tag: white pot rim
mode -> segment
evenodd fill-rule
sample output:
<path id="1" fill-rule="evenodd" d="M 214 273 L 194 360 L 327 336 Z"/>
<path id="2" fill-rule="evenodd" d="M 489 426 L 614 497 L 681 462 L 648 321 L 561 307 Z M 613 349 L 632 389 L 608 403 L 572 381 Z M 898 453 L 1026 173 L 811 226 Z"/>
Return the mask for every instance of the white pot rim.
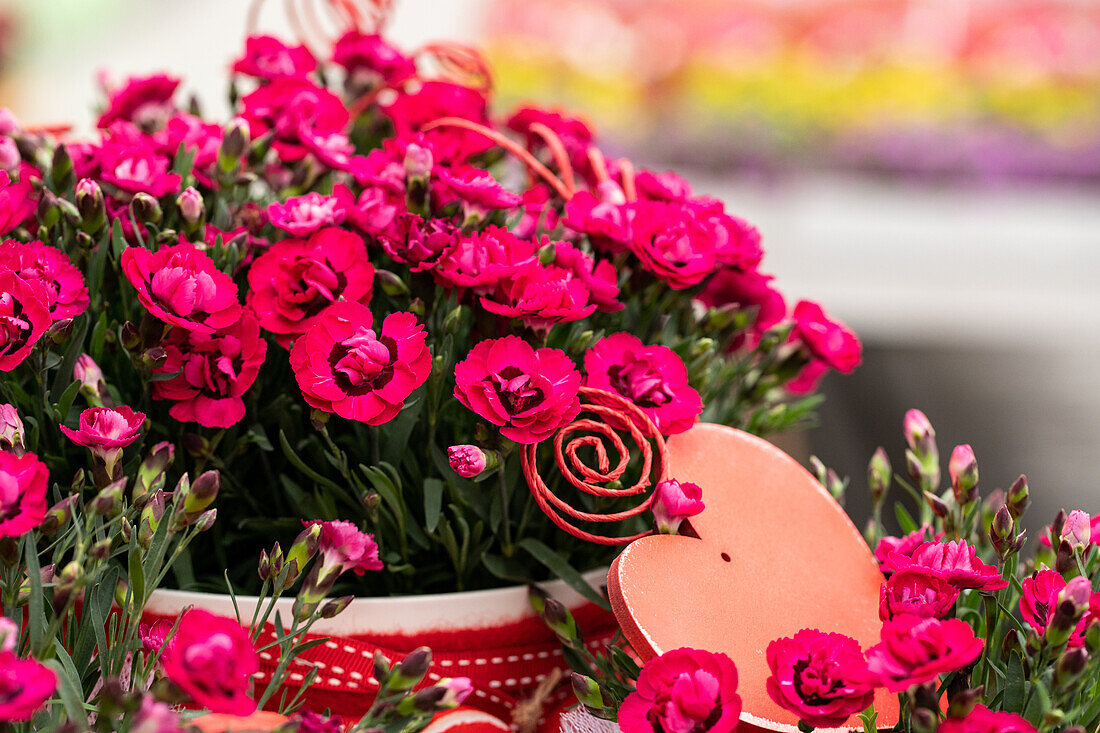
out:
<path id="1" fill-rule="evenodd" d="M 498 589 L 406 596 L 356 597 L 342 613 L 332 619 L 322 619 L 313 626 L 312 632 L 337 636 L 378 635 L 412 635 L 435 631 L 456 631 L 498 627 L 533 617 L 526 586 L 512 586 Z M 145 611 L 157 615 L 174 616 L 189 606 L 200 607 L 218 615 L 235 617 L 233 599 L 227 594 L 158 589 L 152 594 Z M 547 592 L 572 610 L 590 602 L 562 580 L 538 584 Z M 257 596 L 236 596 L 236 605 L 245 623 L 250 619 L 258 601 Z M 607 569 L 597 569 L 582 575 L 587 582 L 597 588 L 606 584 Z M 293 596 L 280 598 L 276 605 L 284 620 L 289 619 L 294 600 Z"/>

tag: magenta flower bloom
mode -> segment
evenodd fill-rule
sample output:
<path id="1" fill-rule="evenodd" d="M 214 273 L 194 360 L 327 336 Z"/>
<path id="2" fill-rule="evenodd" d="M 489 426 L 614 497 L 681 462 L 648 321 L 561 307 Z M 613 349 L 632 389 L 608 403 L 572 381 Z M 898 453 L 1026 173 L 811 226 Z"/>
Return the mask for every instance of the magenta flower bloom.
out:
<path id="1" fill-rule="evenodd" d="M 532 261 L 520 271 L 498 283 L 497 287 L 490 295 L 481 297 L 479 301 L 485 310 L 505 317 L 521 319 L 528 327 L 538 331 L 548 331 L 554 324 L 580 320 L 594 313 L 597 307 L 595 303 L 589 302 L 589 291 L 582 281 L 574 277 L 572 271 L 554 266 L 543 266 L 537 261 Z"/>
<path id="2" fill-rule="evenodd" d="M 565 115 L 558 111 L 525 105 L 519 106 L 506 123 L 508 128 L 524 135 L 528 148 L 534 150 L 545 146 L 542 139 L 530 131 L 531 126 L 536 122 L 544 125 L 555 133 L 562 142 L 574 169 L 588 173 L 591 169 L 587 154 L 588 149 L 594 142 L 593 130 L 583 120 Z"/>
<path id="3" fill-rule="evenodd" d="M 120 120 L 142 125 L 167 118 L 173 109 L 172 98 L 181 80 L 162 74 L 154 74 L 146 77 L 130 77 L 120 86 L 109 93 L 107 107 L 97 121 L 97 128 L 105 129 L 115 122 Z"/>
<path id="4" fill-rule="evenodd" d="M 636 173 L 635 184 L 640 198 L 647 200 L 675 203 L 682 203 L 692 198 L 693 192 L 691 184 L 677 174 L 671 171 L 659 173 L 645 169 L 641 169 Z"/>
<path id="5" fill-rule="evenodd" d="M 829 319 L 818 304 L 803 300 L 796 304 L 793 313 L 795 327 L 791 337 L 803 345 L 815 359 L 822 361 L 830 367 L 844 374 L 851 373 L 861 362 L 861 345 L 857 336 L 840 322 Z"/>
<path id="6" fill-rule="evenodd" d="M 340 716 L 325 717 L 320 714 L 310 711 L 300 711 L 291 716 L 292 720 L 297 723 L 297 733 L 344 733 L 345 728 Z"/>
<path id="7" fill-rule="evenodd" d="M 568 270 L 585 285 L 589 293 L 589 301 L 595 304 L 601 312 L 618 312 L 626 306 L 617 299 L 620 291 L 617 281 L 617 273 L 613 264 L 606 260 L 596 260 L 569 242 L 554 242 L 554 266 Z"/>
<path id="8" fill-rule="evenodd" d="M 487 464 L 487 460 L 485 452 L 475 445 L 464 444 L 447 447 L 447 453 L 450 466 L 456 473 L 465 478 L 473 478 L 485 471 Z"/>
<path id="9" fill-rule="evenodd" d="M 303 522 L 303 526 L 308 527 L 315 524 L 321 524 L 321 533 L 319 538 L 318 551 L 322 557 L 322 568 L 318 577 L 324 577 L 334 571 L 338 575 L 352 569 L 357 575 L 363 575 L 367 570 L 376 571 L 383 569 L 383 565 L 379 558 L 378 547 L 372 535 L 361 531 L 351 521 L 315 521 Z"/>
<path id="10" fill-rule="evenodd" d="M 296 237 L 306 237 L 325 227 L 332 227 L 343 223 L 347 213 L 338 199 L 332 196 L 323 196 L 315 191 L 302 196 L 288 198 L 285 203 L 275 202 L 268 206 L 269 221 L 272 225 L 287 232 Z"/>
<path id="11" fill-rule="evenodd" d="M 874 685 L 869 675 L 866 661 L 858 641 L 841 634 L 825 633 L 815 629 L 803 629 L 791 637 L 777 639 L 769 644 L 766 653 L 771 674 L 766 683 L 767 693 L 776 704 L 798 716 L 800 720 L 814 727 L 841 727 L 850 716 L 867 708 L 872 702 Z"/>
<path id="12" fill-rule="evenodd" d="M 227 327 L 211 333 L 173 329 L 163 343 L 167 356 L 165 363 L 153 372 L 160 374 L 178 373 L 174 378 L 152 383 L 152 398 L 175 402 L 169 410 L 170 415 L 181 422 L 196 422 L 207 427 L 230 427 L 243 419 L 245 412 L 243 396 L 255 381 L 266 354 L 267 343 L 261 338 L 259 323 L 250 312 L 242 310 L 237 321 Z"/>
<path id="13" fill-rule="evenodd" d="M 23 362 L 52 321 L 47 306 L 47 295 L 43 286 L 36 282 L 27 282 L 9 270 L 0 270 L 0 371 L 10 371 Z"/>
<path id="14" fill-rule="evenodd" d="M 89 295 L 81 272 L 61 250 L 36 241 L 22 243 L 15 240 L 5 240 L 0 246 L 0 267 L 13 271 L 23 280 L 40 284 L 46 298 L 46 306 L 53 322 L 76 317 L 85 311 L 89 303 Z"/>
<path id="15" fill-rule="evenodd" d="M 982 705 L 978 704 L 964 718 L 949 717 L 940 723 L 936 733 L 1038 733 L 1037 729 L 1021 716 L 1013 713 L 1003 712 L 995 712 Z"/>
<path id="16" fill-rule="evenodd" d="M 307 75 L 316 69 L 317 61 L 305 46 L 288 46 L 278 39 L 267 35 L 254 35 L 246 38 L 244 55 L 235 61 L 232 67 L 232 71 L 267 81 L 272 81 L 282 78 L 299 78 Z"/>
<path id="17" fill-rule="evenodd" d="M 487 100 L 483 92 L 463 85 L 446 81 L 433 80 L 422 83 L 414 92 L 405 91 L 383 109 L 393 122 L 398 138 L 410 137 L 428 123 L 442 117 L 454 116 L 491 126 L 487 111 Z M 451 128 L 440 128 L 425 133 L 424 137 L 431 147 L 436 162 L 460 163 L 473 155 L 489 150 L 494 145 L 481 135 L 473 132 Z"/>
<path id="18" fill-rule="evenodd" d="M 647 269 L 673 289 L 685 289 L 701 282 L 715 271 L 718 263 L 714 232 L 691 210 L 681 206 L 654 202 L 638 202 L 633 205 L 634 218 L 632 224 L 632 249 Z"/>
<path id="19" fill-rule="evenodd" d="M 330 136 L 343 134 L 349 120 L 349 113 L 339 98 L 335 94 L 305 78 L 283 78 L 262 85 L 241 100 L 241 117 L 248 122 L 251 138 L 255 139 L 274 130 L 272 148 L 283 162 L 296 162 L 312 152 L 317 152 L 317 144 L 310 147 L 310 143 L 329 140 Z"/>
<path id="20" fill-rule="evenodd" d="M 617 333 L 604 338 L 589 348 L 584 357 L 585 386 L 616 392 L 630 400 L 644 411 L 664 435 L 673 435 L 690 429 L 703 408 L 703 403 L 697 391 L 689 385 L 687 369 L 682 360 L 667 346 L 644 346 L 637 337 L 626 333 Z"/>
<path id="21" fill-rule="evenodd" d="M 324 309 L 339 300 L 368 305 L 372 296 L 375 271 L 368 259 L 365 245 L 359 236 L 341 229 L 328 228 L 317 232 L 307 239 L 289 239 L 278 242 L 253 262 L 248 272 L 249 290 L 246 303 L 257 315 L 261 326 L 276 335 L 280 343 L 287 348 L 292 339 L 306 332 L 317 320 Z"/>
<path id="22" fill-rule="evenodd" d="M 390 258 L 397 262 L 408 264 L 412 272 L 421 272 L 433 269 L 443 257 L 453 252 L 459 241 L 459 230 L 452 224 L 445 220 L 437 219 L 425 220 L 417 215 L 402 211 L 396 218 L 378 237 L 383 249 Z M 368 189 L 376 192 L 381 189 Z"/>
<path id="23" fill-rule="evenodd" d="M 173 626 L 173 622 L 166 619 L 161 619 L 151 624 L 141 623 L 139 626 L 139 636 L 144 649 L 151 653 L 156 653 L 161 651 L 168 640 L 168 636 L 171 631 Z"/>
<path id="24" fill-rule="evenodd" d="M 191 697 L 194 702 L 214 712 L 232 715 L 247 715 L 255 711 L 257 705 L 249 696 L 250 677 L 258 671 L 258 657 L 247 631 L 234 621 L 197 608 L 185 612 L 162 658 L 165 675 Z"/>
<path id="25" fill-rule="evenodd" d="M 5 451 L 0 451 L 0 537 L 18 537 L 37 527 L 45 519 L 47 508 L 46 498 L 48 475 L 48 468 L 32 453 L 24 453 L 21 457 Z"/>
<path id="26" fill-rule="evenodd" d="M 147 695 L 141 698 L 141 704 L 134 717 L 131 729 L 135 733 L 185 733 L 179 714 L 165 703 L 157 701 L 152 695 Z"/>
<path id="27" fill-rule="evenodd" d="M 425 330 L 412 313 L 397 312 L 386 316 L 379 333 L 372 329 L 373 317 L 369 309 L 357 302 L 341 301 L 328 307 L 305 334 L 296 340 L 290 354 L 290 362 L 306 402 L 313 407 L 372 425 L 384 424 L 396 416 L 411 393 L 423 384 L 431 370 L 431 356 L 427 346 Z"/>
<path id="28" fill-rule="evenodd" d="M 960 669 L 971 663 L 981 654 L 984 644 L 965 621 L 958 619 L 941 620 L 912 616 L 902 616 L 884 623 L 879 644 L 867 650 L 866 656 L 870 673 L 891 692 L 900 693 L 915 685 L 935 680 L 939 675 Z"/>
<path id="29" fill-rule="evenodd" d="M 57 687 L 57 680 L 53 671 L 31 658 L 20 659 L 12 651 L 0 651 L 0 721 L 17 722 L 28 721 L 54 693 Z"/>
<path id="30" fill-rule="evenodd" d="M 397 217 L 405 212 L 405 204 L 403 195 L 381 186 L 369 186 L 362 191 L 357 198 L 345 184 L 337 184 L 333 190 L 333 195 L 345 212 L 347 221 L 364 232 L 376 237 L 381 235 L 392 228 Z M 436 223 L 440 220 L 433 220 L 426 222 L 418 216 L 408 215 L 413 217 L 422 224 Z"/>
<path id="31" fill-rule="evenodd" d="M 917 547 L 931 539 L 939 540 L 940 536 L 930 537 L 931 525 L 925 525 L 902 537 L 888 536 L 881 537 L 875 549 L 875 557 L 879 565 L 879 570 L 885 574 L 892 572 L 888 562 L 889 556 L 894 552 L 909 557 Z"/>
<path id="32" fill-rule="evenodd" d="M 703 512 L 705 506 L 701 498 L 702 488 L 692 482 L 680 482 L 672 478 L 659 482 L 656 486 L 652 511 L 658 532 L 666 534 L 676 534 L 682 521 Z"/>
<path id="33" fill-rule="evenodd" d="M 915 548 L 909 556 L 896 552 L 890 554 L 887 561 L 888 567 L 895 572 L 907 569 L 940 577 L 960 589 L 972 588 L 987 591 L 997 591 L 1007 586 L 1008 582 L 1001 577 L 998 567 L 986 564 L 977 557 L 975 548 L 971 546 L 963 539 L 951 542 L 925 542 Z"/>
<path id="34" fill-rule="evenodd" d="M 490 226 L 481 231 L 460 237 L 456 245 L 446 252 L 432 271 L 436 281 L 445 288 L 457 287 L 470 288 L 482 295 L 490 293 L 499 282 L 514 275 L 536 262 L 537 245 L 533 241 L 519 239 L 507 230 L 496 226 Z"/>
<path id="35" fill-rule="evenodd" d="M 1043 636 L 1058 610 L 1060 596 L 1068 585 L 1062 575 L 1053 570 L 1043 568 L 1022 581 L 1023 592 L 1019 604 L 1021 617 L 1039 636 Z M 1089 625 L 1097 619 L 1097 612 L 1100 608 L 1100 592 L 1093 592 L 1089 588 L 1080 595 L 1089 595 L 1089 609 L 1078 622 L 1070 635 L 1067 643 L 1071 647 L 1083 646 L 1085 633 Z"/>
<path id="36" fill-rule="evenodd" d="M 20 226 L 24 221 L 34 213 L 37 205 L 34 191 L 28 172 L 21 172 L 20 178 L 17 182 L 13 182 L 6 171 L 0 171 L 0 234 L 5 234 Z M 21 171 L 28 171 L 28 167 L 23 167 Z"/>
<path id="37" fill-rule="evenodd" d="M 436 686 L 444 689 L 445 693 L 443 697 L 438 703 L 440 707 L 447 708 L 453 708 L 460 705 L 473 693 L 474 689 L 472 682 L 468 677 L 457 677 L 455 678 L 445 678 L 440 680 Z"/>
<path id="38" fill-rule="evenodd" d="M 76 444 L 90 449 L 92 453 L 104 463 L 108 477 L 113 475 L 115 464 L 121 456 L 124 448 L 140 436 L 140 430 L 147 416 L 141 412 L 137 412 L 126 406 L 120 406 L 114 409 L 105 407 L 94 407 L 84 410 L 80 415 L 78 429 L 74 430 L 62 425 L 58 426 L 62 433 Z"/>
<path id="39" fill-rule="evenodd" d="M 155 198 L 178 192 L 182 182 L 181 176 L 170 171 L 170 157 L 159 152 L 148 139 L 140 138 L 133 141 L 123 140 L 119 137 L 113 137 L 102 146 L 99 162 L 102 168 L 101 177 L 104 182 L 109 183 L 128 193 L 147 193 Z"/>
<path id="40" fill-rule="evenodd" d="M 168 120 L 164 129 L 154 134 L 154 138 L 162 155 L 174 156 L 181 145 L 195 154 L 192 172 L 198 182 L 207 187 L 216 188 L 214 167 L 225 132 L 220 125 L 207 122 L 200 118 L 186 113 L 178 112 Z"/>
<path id="41" fill-rule="evenodd" d="M 397 84 L 414 76 L 416 72 L 414 61 L 376 34 L 364 34 L 356 30 L 350 30 L 336 41 L 333 50 L 333 61 L 346 69 L 353 78 L 367 82 L 367 86 L 374 86 L 379 83 Z"/>
<path id="42" fill-rule="evenodd" d="M 1069 513 L 1063 524 L 1060 539 L 1068 542 L 1073 549 L 1083 549 L 1090 547 L 1092 541 L 1091 528 L 1091 520 L 1089 514 L 1080 510 L 1074 510 Z"/>
<path id="43" fill-rule="evenodd" d="M 893 574 L 880 588 L 880 618 L 884 621 L 903 615 L 910 615 L 942 619 L 947 616 L 959 594 L 959 590 L 942 578 L 910 570 Z"/>
<path id="44" fill-rule="evenodd" d="M 0 448 L 5 450 L 16 449 L 20 451 L 25 450 L 24 438 L 25 432 L 25 427 L 15 407 L 10 404 L 0 404 Z"/>
<path id="45" fill-rule="evenodd" d="M 669 651 L 647 662 L 639 675 L 636 690 L 628 695 L 620 707 L 618 723 L 623 733 L 729 733 L 737 728 L 742 707 L 741 697 L 737 694 L 738 676 L 734 663 L 724 654 L 686 648 Z"/>
<path id="46" fill-rule="evenodd" d="M 453 169 L 437 168 L 439 185 L 433 188 L 433 203 L 437 201 L 441 206 L 457 199 L 464 204 L 468 212 L 483 215 L 498 209 L 508 209 L 518 206 L 522 201 L 521 196 L 505 189 L 489 172 L 473 166 L 462 166 Z"/>
<path id="47" fill-rule="evenodd" d="M 705 197 L 698 197 L 688 202 L 687 208 L 698 224 L 708 232 L 712 241 L 716 260 L 721 265 L 743 271 L 753 270 L 758 266 L 763 257 L 760 234 L 756 228 L 742 219 L 727 214 L 721 201 Z"/>
<path id="48" fill-rule="evenodd" d="M 604 201 L 587 191 L 579 191 L 566 203 L 564 222 L 567 227 L 577 233 L 587 235 L 593 246 L 602 251 L 612 254 L 618 254 L 629 249 L 631 234 L 631 219 L 634 213 L 619 196 Z"/>
<path id="49" fill-rule="evenodd" d="M 531 444 L 545 439 L 575 418 L 580 409 L 578 393 L 582 378 L 573 363 L 561 350 L 547 348 L 535 349 L 520 337 L 507 336 L 499 339 L 487 339 L 475 345 L 466 358 L 455 366 L 455 396 L 462 404 L 501 429 L 503 436 L 518 443 Z"/>
<path id="50" fill-rule="evenodd" d="M 760 333 L 783 320 L 786 314 L 786 305 L 781 293 L 770 285 L 774 277 L 760 273 L 755 270 L 744 271 L 729 267 L 722 267 L 705 281 L 705 285 L 696 298 L 707 307 L 719 307 L 735 305 L 743 309 L 756 308 L 756 316 L 752 326 L 753 332 Z"/>
<path id="51" fill-rule="evenodd" d="M 120 262 L 124 275 L 137 291 L 139 301 L 153 315 L 166 323 L 201 333 L 208 333 L 232 325 L 240 319 L 241 308 L 237 300 L 237 287 L 229 276 L 217 270 L 209 256 L 188 243 L 161 248 L 155 254 L 142 247 L 129 247 L 122 254 Z"/>

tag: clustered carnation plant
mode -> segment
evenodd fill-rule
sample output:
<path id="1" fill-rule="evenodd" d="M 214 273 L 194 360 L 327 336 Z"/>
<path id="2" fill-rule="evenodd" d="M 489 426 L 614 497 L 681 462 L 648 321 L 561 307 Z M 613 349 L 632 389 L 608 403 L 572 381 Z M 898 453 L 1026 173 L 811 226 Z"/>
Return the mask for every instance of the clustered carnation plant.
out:
<path id="1" fill-rule="evenodd" d="M 528 106 L 501 117 L 493 110 L 487 69 L 443 44 L 406 54 L 376 34 L 352 29 L 321 50 L 252 34 L 232 68 L 233 120 L 215 123 L 181 100 L 180 79 L 160 73 L 108 87 L 94 136 L 86 138 L 25 128 L 8 112 L 0 112 L 0 364 L 3 395 L 30 426 L 28 440 L 52 471 L 70 472 L 91 435 L 102 436 L 93 470 L 115 476 L 123 447 L 169 443 L 179 449 L 178 471 L 221 471 L 221 521 L 185 549 L 170 578 L 181 587 L 223 591 L 225 572 L 238 590 L 257 592 L 259 580 L 233 559 L 295 536 L 303 519 L 352 522 L 376 537 L 383 569 L 347 586 L 360 594 L 405 594 L 470 589 L 544 579 L 563 565 L 587 571 L 610 561 L 610 550 L 560 533 L 537 508 L 521 477 L 519 448 L 548 439 L 578 415 L 582 387 L 617 393 L 641 409 L 668 437 L 703 419 L 766 434 L 806 424 L 818 399 L 811 394 L 826 370 L 849 372 L 860 362 L 860 341 L 813 302 L 788 305 L 761 268 L 763 252 L 758 231 L 673 173 L 652 172 L 603 153 L 586 123 L 562 113 Z M 586 497 L 585 512 L 616 511 L 615 499 Z M 645 531 L 649 518 L 624 520 L 623 533 Z M 78 395 L 98 412 L 80 414 Z"/>
<path id="2" fill-rule="evenodd" d="M 867 471 L 874 512 L 864 533 L 885 578 L 880 590 L 881 642 L 864 649 L 854 638 L 807 628 L 770 643 L 765 651 L 771 675 L 766 681 L 767 693 L 778 706 L 798 716 L 800 730 L 844 727 L 852 716 L 859 716 L 865 733 L 880 729 L 872 693 L 880 687 L 899 695 L 901 716 L 893 730 L 915 733 L 1083 733 L 1100 728 L 1100 551 L 1100 519 L 1079 510 L 1059 513 L 1026 557 L 1019 521 L 1029 503 L 1029 487 L 1023 475 L 1006 492 L 998 489 L 980 496 L 977 461 L 970 445 L 955 446 L 948 463 L 948 487 L 943 486 L 940 457 L 932 425 L 922 412 L 911 410 L 904 419 L 907 476 L 895 475 L 881 447 L 871 460 Z M 532 604 L 558 636 L 573 671 L 574 691 L 588 713 L 617 722 L 623 733 L 735 730 L 739 705 L 736 667 L 725 655 L 694 649 L 670 650 L 639 667 L 627 643 L 619 640 L 598 654 L 585 647 L 568 611 L 556 601 L 534 594 Z M 882 511 L 894 483 L 911 496 L 910 508 L 898 501 L 894 515 L 903 535 L 883 535 Z M 819 477 L 828 489 L 842 491 L 845 483 L 824 469 Z"/>

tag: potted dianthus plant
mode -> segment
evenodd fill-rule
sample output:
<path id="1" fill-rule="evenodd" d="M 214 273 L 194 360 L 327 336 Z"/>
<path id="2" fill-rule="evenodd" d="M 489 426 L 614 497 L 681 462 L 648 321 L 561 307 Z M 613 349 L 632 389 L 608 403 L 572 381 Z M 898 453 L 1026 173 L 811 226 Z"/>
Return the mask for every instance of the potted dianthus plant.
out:
<path id="1" fill-rule="evenodd" d="M 580 117 L 528 105 L 503 115 L 492 108 L 491 73 L 474 49 L 446 42 L 402 51 L 379 34 L 384 16 L 333 3 L 345 26 L 335 40 L 283 40 L 251 31 L 228 79 L 235 117 L 211 121 L 167 73 L 108 84 L 93 135 L 27 126 L 0 110 L 0 358 L 4 452 L 0 454 L 7 615 L 15 621 L 28 602 L 33 624 L 20 626 L 17 656 L 57 660 L 68 713 L 111 694 L 115 712 L 139 705 L 134 680 L 161 680 L 158 655 L 176 639 L 205 639 L 214 618 L 232 617 L 256 652 L 251 701 L 284 712 L 303 705 L 381 719 L 375 702 L 426 679 L 444 696 L 443 679 L 462 673 L 472 703 L 503 714 L 529 698 L 551 699 L 559 646 L 527 606 L 526 584 L 553 580 L 581 622 L 612 634 L 599 572 L 618 552 L 612 539 L 644 533 L 693 496 L 652 497 L 649 455 L 631 447 L 636 423 L 605 411 L 630 410 L 661 436 L 675 435 L 703 419 L 766 436 L 809 424 L 820 398 L 812 393 L 826 371 L 851 372 L 861 360 L 858 338 L 811 301 L 788 304 L 761 268 L 764 251 L 756 229 L 674 173 L 650 171 L 605 153 Z M 565 429 L 589 433 L 568 458 L 587 481 L 604 480 L 605 490 L 588 494 L 554 470 L 552 449 L 536 450 Z M 408 657 L 425 642 L 434 646 L 434 663 L 415 656 L 403 672 L 384 661 Z M 227 650 L 245 638 L 226 631 Z M 91 630 L 109 616 L 107 637 Z"/>

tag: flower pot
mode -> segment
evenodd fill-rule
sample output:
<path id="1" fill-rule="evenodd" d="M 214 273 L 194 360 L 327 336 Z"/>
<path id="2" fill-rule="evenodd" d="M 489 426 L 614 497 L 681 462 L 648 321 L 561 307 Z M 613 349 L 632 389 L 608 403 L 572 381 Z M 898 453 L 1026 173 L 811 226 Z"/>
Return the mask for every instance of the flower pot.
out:
<path id="1" fill-rule="evenodd" d="M 305 708 L 319 712 L 327 708 L 345 718 L 357 718 L 368 710 L 377 687 L 372 671 L 374 651 L 380 651 L 393 662 L 422 644 L 431 647 L 434 659 L 426 681 L 431 683 L 447 677 L 470 677 L 475 689 L 466 704 L 507 720 L 516 704 L 529 697 L 541 681 L 557 669 L 566 670 L 558 642 L 529 605 L 527 587 L 519 586 L 498 589 L 417 596 L 355 598 L 339 616 L 316 623 L 308 637 L 329 639 L 302 654 L 291 668 L 286 686 L 290 700 L 312 665 L 319 674 L 305 695 Z M 619 629 L 613 616 L 587 600 L 560 580 L 541 586 L 570 609 L 585 632 L 585 641 L 595 648 Z M 229 595 L 168 590 L 156 590 L 146 608 L 146 619 L 172 618 L 191 605 L 221 615 L 234 617 L 233 601 Z M 274 650 L 261 651 L 257 687 L 265 686 L 277 663 Z M 258 598 L 238 595 L 235 600 L 245 624 L 251 617 Z M 598 588 L 606 583 L 606 570 L 588 572 L 584 579 Z M 282 598 L 276 607 L 284 620 L 290 617 L 293 598 Z M 547 710 L 570 694 L 566 685 L 547 701 Z M 275 637 L 270 627 L 260 637 L 262 645 Z"/>

